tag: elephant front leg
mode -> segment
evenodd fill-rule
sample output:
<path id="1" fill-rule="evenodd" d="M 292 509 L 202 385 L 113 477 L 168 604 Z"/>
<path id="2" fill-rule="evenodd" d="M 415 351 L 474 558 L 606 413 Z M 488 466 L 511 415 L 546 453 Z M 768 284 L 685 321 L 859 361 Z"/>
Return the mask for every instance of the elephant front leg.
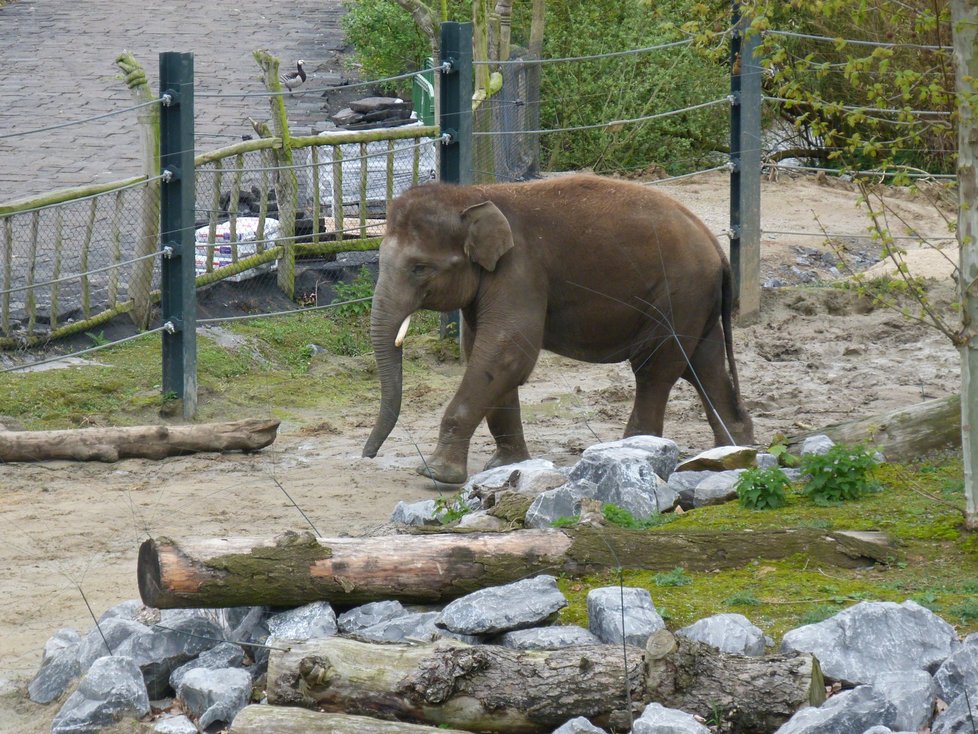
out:
<path id="1" fill-rule="evenodd" d="M 475 415 L 458 393 L 448 408 L 441 422 L 438 443 L 435 450 L 418 468 L 418 473 L 439 482 L 450 484 L 463 484 L 467 477 L 467 459 L 471 437 L 482 418 L 482 413 Z"/>

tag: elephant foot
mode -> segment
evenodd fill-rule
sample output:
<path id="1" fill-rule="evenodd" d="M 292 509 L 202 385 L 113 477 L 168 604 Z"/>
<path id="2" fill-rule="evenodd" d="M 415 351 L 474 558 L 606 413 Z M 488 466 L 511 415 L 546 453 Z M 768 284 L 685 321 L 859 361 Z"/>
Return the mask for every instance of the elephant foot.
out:
<path id="1" fill-rule="evenodd" d="M 417 473 L 440 483 L 457 485 L 465 482 L 467 478 L 467 468 L 463 465 L 458 465 L 442 463 L 435 460 L 429 460 L 417 468 Z"/>
<path id="2" fill-rule="evenodd" d="M 530 459 L 531 457 L 527 449 L 524 446 L 522 449 L 512 450 L 507 450 L 497 449 L 485 466 L 485 470 L 517 463 Z"/>

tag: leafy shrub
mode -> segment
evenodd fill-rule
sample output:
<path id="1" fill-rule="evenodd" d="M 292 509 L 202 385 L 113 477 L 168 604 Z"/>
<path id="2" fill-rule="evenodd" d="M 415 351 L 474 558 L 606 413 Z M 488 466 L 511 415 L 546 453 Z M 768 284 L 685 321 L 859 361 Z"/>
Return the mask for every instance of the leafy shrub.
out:
<path id="1" fill-rule="evenodd" d="M 724 600 L 724 604 L 731 606 L 759 606 L 761 603 L 753 592 L 749 591 L 737 591 Z"/>
<path id="2" fill-rule="evenodd" d="M 338 283 L 332 288 L 340 301 L 355 301 L 359 299 L 372 297 L 374 288 L 373 276 L 370 270 L 364 265 L 351 283 Z M 335 312 L 341 316 L 356 316 L 365 314 L 370 311 L 371 304 L 368 300 L 355 303 L 350 303 L 336 307 Z"/>
<path id="3" fill-rule="evenodd" d="M 551 527 L 557 528 L 572 527 L 580 522 L 580 518 L 579 514 L 574 516 L 563 516 L 557 518 L 551 522 Z"/>
<path id="4" fill-rule="evenodd" d="M 739 478 L 735 488 L 741 505 L 748 508 L 757 510 L 776 509 L 786 505 L 786 491 L 791 485 L 791 481 L 782 469 L 775 467 L 770 467 L 765 469 L 755 468 L 746 470 Z"/>
<path id="5" fill-rule="evenodd" d="M 409 13 L 391 0 L 351 0 L 343 4 L 347 11 L 340 21 L 347 38 L 354 45 L 354 57 L 361 68 L 363 76 L 368 79 L 377 79 L 395 76 L 422 68 L 424 59 L 432 54 L 429 42 L 419 31 Z M 396 93 L 400 91 L 395 83 L 381 86 L 386 93 Z"/>
<path id="6" fill-rule="evenodd" d="M 823 506 L 835 505 L 844 501 L 858 499 L 871 492 L 878 490 L 879 486 L 872 478 L 872 471 L 879 465 L 874 453 L 863 446 L 848 446 L 844 444 L 835 444 L 826 454 L 808 454 L 802 457 L 801 470 L 807 478 L 803 492 L 818 505 Z"/>
<path id="7" fill-rule="evenodd" d="M 800 622 L 803 625 L 814 624 L 825 620 L 837 614 L 841 609 L 837 606 L 826 604 L 818 604 L 801 615 Z"/>

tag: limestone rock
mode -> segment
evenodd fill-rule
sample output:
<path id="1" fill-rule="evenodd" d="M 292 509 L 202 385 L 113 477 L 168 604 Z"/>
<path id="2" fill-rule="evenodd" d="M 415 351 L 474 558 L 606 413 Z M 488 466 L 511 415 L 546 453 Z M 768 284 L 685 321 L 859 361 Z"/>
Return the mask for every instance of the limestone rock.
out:
<path id="1" fill-rule="evenodd" d="M 679 497 L 656 472 L 656 467 L 662 465 L 657 456 L 646 449 L 620 445 L 621 441 L 607 444 L 599 444 L 586 450 L 570 475 L 570 484 L 580 486 L 584 495 L 627 510 L 638 519 L 646 519 L 655 514 L 672 510 Z"/>
<path id="2" fill-rule="evenodd" d="M 244 649 L 235 643 L 224 642 L 204 652 L 196 658 L 175 669 L 171 674 L 169 680 L 170 686 L 177 691 L 186 674 L 195 669 L 213 670 L 238 667 L 242 665 L 245 655 Z"/>
<path id="3" fill-rule="evenodd" d="M 588 629 L 603 642 L 610 644 L 620 644 L 623 640 L 629 644 L 644 647 L 649 636 L 665 627 L 665 623 L 654 607 L 651 596 L 647 590 L 638 588 L 613 586 L 593 589 L 587 594 L 587 607 L 589 619 Z M 622 627 L 622 610 L 624 602 L 624 631 Z"/>
<path id="4" fill-rule="evenodd" d="M 252 679 L 248 672 L 239 668 L 225 668 L 216 670 L 194 669 L 185 674 L 177 693 L 189 713 L 196 717 L 200 728 L 205 729 L 215 722 L 230 723 L 238 712 L 248 704 L 251 695 Z"/>
<path id="5" fill-rule="evenodd" d="M 407 612 L 400 602 L 392 600 L 373 602 L 356 607 L 341 614 L 338 618 L 338 626 L 340 631 L 347 634 L 354 633 L 367 628 L 405 615 Z"/>
<path id="6" fill-rule="evenodd" d="M 81 674 L 81 667 L 78 661 L 78 652 L 81 642 L 81 634 L 74 629 L 64 628 L 56 632 L 45 644 L 40 668 L 28 686 L 28 693 L 31 701 L 42 704 L 50 703 L 64 693 L 73 679 Z"/>
<path id="7" fill-rule="evenodd" d="M 667 708 L 657 703 L 650 703 L 639 718 L 635 720 L 632 730 L 632 734 L 710 734 L 710 730 L 691 715 L 679 710 Z"/>
<path id="8" fill-rule="evenodd" d="M 470 635 L 493 634 L 532 627 L 548 619 L 568 603 L 557 587 L 555 576 L 541 575 L 501 586 L 478 590 L 451 602 L 444 609 L 436 624 L 457 633 Z"/>
<path id="9" fill-rule="evenodd" d="M 965 638 L 961 647 L 952 654 L 943 662 L 934 675 L 937 692 L 941 699 L 949 703 L 953 701 L 967 689 L 970 693 L 974 692 L 973 698 L 978 699 L 978 633 L 973 633 Z"/>
<path id="10" fill-rule="evenodd" d="M 678 472 L 707 470 L 712 471 L 722 471 L 734 469 L 745 469 L 755 467 L 757 450 L 749 447 L 729 446 L 721 446 L 703 452 L 679 464 L 676 470 Z"/>
<path id="11" fill-rule="evenodd" d="M 569 720 L 551 733 L 554 734 L 605 734 L 605 731 L 591 723 L 587 718 L 580 716 Z"/>
<path id="12" fill-rule="evenodd" d="M 750 656 L 760 656 L 764 654 L 766 641 L 763 632 L 744 616 L 736 613 L 723 613 L 701 619 L 686 627 L 677 630 L 676 634 L 708 644 L 722 652 Z"/>
<path id="13" fill-rule="evenodd" d="M 579 517 L 581 510 L 581 502 L 584 496 L 582 487 L 579 485 L 575 486 L 565 485 L 561 487 L 543 492 L 536 497 L 527 512 L 523 525 L 528 528 L 549 528 L 559 518 Z"/>
<path id="14" fill-rule="evenodd" d="M 825 434 L 818 434 L 805 438 L 799 450 L 799 454 L 803 456 L 809 454 L 822 455 L 827 454 L 830 449 L 835 445 L 835 442 Z"/>
<path id="15" fill-rule="evenodd" d="M 274 615 L 267 620 L 270 636 L 281 639 L 318 639 L 334 636 L 338 631 L 336 615 L 328 602 L 318 601 Z"/>
<path id="16" fill-rule="evenodd" d="M 778 729 L 775 734 L 824 734 L 828 732 L 862 732 L 875 725 L 893 726 L 896 715 L 896 709 L 881 692 L 868 685 L 862 685 L 854 689 L 844 691 L 830 698 L 820 707 L 804 707 Z"/>
<path id="17" fill-rule="evenodd" d="M 82 679 L 77 690 L 69 696 L 52 723 L 51 734 L 86 734 L 112 725 L 126 716 L 139 718 L 149 713 L 149 701 L 141 670 L 132 658 L 120 656 L 104 656 L 94 661 Z"/>
<path id="18" fill-rule="evenodd" d="M 916 732 L 929 723 L 934 707 L 937 689 L 930 674 L 922 670 L 913 671 L 896 671 L 881 673 L 872 684 L 895 708 L 896 712 L 892 726 L 896 729 Z"/>
<path id="19" fill-rule="evenodd" d="M 554 649 L 572 646 L 601 644 L 601 640 L 589 631 L 576 625 L 558 625 L 554 626 L 532 628 L 508 632 L 500 636 L 497 643 L 503 646 L 516 649 L 539 650 Z"/>
<path id="20" fill-rule="evenodd" d="M 414 502 L 399 501 L 395 507 L 390 520 L 393 523 L 413 526 L 436 525 L 440 524 L 438 517 L 440 513 L 435 500 L 422 500 Z"/>

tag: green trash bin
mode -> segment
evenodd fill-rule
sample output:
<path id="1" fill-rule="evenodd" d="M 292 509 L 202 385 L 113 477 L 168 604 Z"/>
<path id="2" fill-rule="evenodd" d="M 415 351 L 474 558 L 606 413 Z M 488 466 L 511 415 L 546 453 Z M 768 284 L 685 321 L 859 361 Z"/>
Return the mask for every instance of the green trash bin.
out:
<path id="1" fill-rule="evenodd" d="M 433 65 L 433 60 L 430 56 L 425 63 L 425 70 L 420 74 L 413 77 L 412 90 L 412 99 L 413 107 L 419 121 L 426 126 L 431 126 L 435 124 L 434 74 Z"/>

